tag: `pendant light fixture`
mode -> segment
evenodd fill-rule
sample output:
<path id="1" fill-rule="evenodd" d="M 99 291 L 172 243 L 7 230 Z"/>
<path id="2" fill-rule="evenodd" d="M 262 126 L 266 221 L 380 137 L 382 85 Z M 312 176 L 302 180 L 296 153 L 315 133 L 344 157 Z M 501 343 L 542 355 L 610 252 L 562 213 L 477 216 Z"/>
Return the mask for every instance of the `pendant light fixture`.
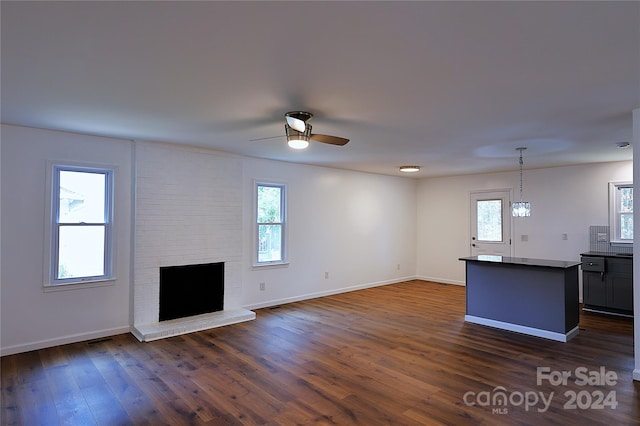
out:
<path id="1" fill-rule="evenodd" d="M 515 149 L 519 152 L 520 182 L 520 201 L 512 203 L 512 213 L 513 217 L 527 217 L 531 215 L 531 207 L 529 202 L 523 201 L 523 151 L 527 149 L 526 147 L 520 147 Z"/>

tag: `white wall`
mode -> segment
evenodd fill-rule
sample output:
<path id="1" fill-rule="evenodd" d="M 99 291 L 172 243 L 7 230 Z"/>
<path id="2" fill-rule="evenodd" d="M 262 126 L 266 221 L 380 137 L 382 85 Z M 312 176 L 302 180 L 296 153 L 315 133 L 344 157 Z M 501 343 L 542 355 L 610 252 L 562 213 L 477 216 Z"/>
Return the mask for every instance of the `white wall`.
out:
<path id="1" fill-rule="evenodd" d="M 469 197 L 472 190 L 518 188 L 518 172 L 416 180 L 249 158 L 229 156 L 241 170 L 231 174 L 238 182 L 230 196 L 240 216 L 237 247 L 241 247 L 239 303 L 248 308 L 255 308 L 419 277 L 441 282 L 464 283 L 464 263 L 456 259 L 469 254 Z M 2 125 L 1 176 L 2 260 L 0 306 L 0 353 L 7 354 L 127 331 L 133 320 L 132 226 L 133 143 L 128 141 L 6 125 Z M 43 292 L 46 171 L 47 160 L 99 163 L 119 166 L 116 181 L 118 279 L 113 286 L 51 292 Z M 588 235 L 589 225 L 607 225 L 607 181 L 632 179 L 632 161 L 525 171 L 525 197 L 532 202 L 533 216 L 514 221 L 515 256 L 578 260 L 579 253 L 589 249 Z M 255 179 L 288 183 L 289 219 L 289 264 L 283 267 L 253 268 L 253 184 Z M 202 154 L 197 161 L 217 166 L 228 157 L 217 152 L 173 145 L 162 148 L 171 151 L 157 166 L 161 168 L 170 165 L 176 174 L 192 173 L 193 153 Z M 216 178 L 215 172 L 207 171 L 202 181 L 207 181 Z M 144 167 L 153 167 L 152 155 L 145 157 Z M 154 191 L 153 178 L 145 183 L 147 191 Z M 518 241 L 521 234 L 529 234 L 529 242 Z M 568 233 L 568 241 L 561 240 L 561 233 Z M 159 233 L 163 230 L 147 229 L 143 232 Z M 174 155 L 187 160 L 181 161 L 170 160 Z M 258 289 L 262 281 L 267 286 L 263 292 Z"/>
<path id="2" fill-rule="evenodd" d="M 527 218 L 512 218 L 513 256 L 520 257 L 580 261 L 579 253 L 589 251 L 589 225 L 608 225 L 608 181 L 633 180 L 633 163 L 629 161 L 529 170 L 524 170 L 524 198 L 532 204 L 532 215 Z M 417 275 L 425 279 L 448 283 L 464 284 L 465 278 L 464 263 L 457 258 L 470 255 L 470 192 L 479 190 L 511 188 L 515 196 L 519 199 L 519 172 L 486 174 L 427 179 L 421 180 L 418 187 L 417 250 Z M 528 241 L 521 241 L 521 235 L 528 235 Z M 568 240 L 562 240 L 562 233 L 568 234 Z"/>
<path id="3" fill-rule="evenodd" d="M 131 211 L 131 142 L 83 135 L 6 125 L 2 125 L 1 185 L 2 203 L 2 246 L 0 342 L 2 355 L 64 343 L 88 339 L 125 332 L 129 327 L 129 294 Z M 47 220 L 46 191 L 47 164 L 49 160 L 80 162 L 116 166 L 114 215 L 118 225 L 115 231 L 116 264 L 115 274 L 117 278 L 112 285 L 92 288 L 79 288 L 50 292 L 43 291 L 45 264 L 45 224 Z"/>
<path id="4" fill-rule="evenodd" d="M 245 243 L 244 304 L 250 309 L 350 290 L 401 281 L 415 277 L 415 260 L 416 180 L 248 158 L 244 162 L 244 239 Z M 288 187 L 288 229 L 289 265 L 278 267 L 252 267 L 254 245 L 253 229 L 254 183 L 255 179 L 287 183 Z M 261 282 L 265 283 L 265 291 L 258 290 Z M 327 271 L 330 278 L 324 278 Z"/>
<path id="5" fill-rule="evenodd" d="M 3 355 L 126 332 L 136 316 L 143 322 L 148 320 L 149 310 L 136 310 L 136 299 L 143 297 L 134 285 L 134 277 L 144 279 L 147 263 L 170 257 L 172 261 L 193 260 L 193 250 L 158 252 L 158 245 L 171 244 L 174 248 L 185 242 L 179 234 L 170 234 L 160 221 L 147 217 L 153 213 L 153 203 L 176 219 L 185 211 L 178 197 L 188 193 L 191 198 L 182 200 L 200 212 L 188 220 L 177 220 L 165 225 L 177 228 L 206 230 L 214 226 L 212 218 L 219 217 L 225 205 L 231 209 L 225 223 L 225 232 L 212 232 L 213 239 L 189 231 L 188 239 L 199 238 L 208 247 L 220 243 L 233 249 L 231 275 L 235 283 L 231 303 L 254 308 L 404 280 L 415 276 L 416 180 L 233 156 L 215 151 L 184 146 L 129 141 L 7 125 L 2 125 L 2 199 L 2 254 L 0 322 L 0 351 Z M 43 292 L 46 209 L 46 165 L 52 160 L 114 165 L 118 167 L 116 178 L 116 221 L 117 279 L 112 286 Z M 275 180 L 288 183 L 289 217 L 289 266 L 278 268 L 253 268 L 253 179 Z M 136 219 L 137 230 L 133 229 L 133 171 L 136 167 L 139 174 Z M 259 282 L 266 282 L 266 291 L 259 291 Z M 130 262 L 135 244 L 135 266 Z M 172 185 L 180 183 L 178 194 Z"/>

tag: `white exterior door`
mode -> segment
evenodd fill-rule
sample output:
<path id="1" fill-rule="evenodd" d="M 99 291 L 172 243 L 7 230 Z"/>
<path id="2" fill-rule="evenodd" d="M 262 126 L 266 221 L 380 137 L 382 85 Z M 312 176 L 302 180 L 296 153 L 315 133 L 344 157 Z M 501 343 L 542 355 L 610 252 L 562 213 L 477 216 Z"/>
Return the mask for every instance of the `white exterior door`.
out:
<path id="1" fill-rule="evenodd" d="M 510 190 L 497 190 L 489 192 L 472 192 L 470 197 L 471 215 L 470 253 L 472 257 L 483 254 L 490 255 L 511 256 L 511 229 L 510 206 Z"/>

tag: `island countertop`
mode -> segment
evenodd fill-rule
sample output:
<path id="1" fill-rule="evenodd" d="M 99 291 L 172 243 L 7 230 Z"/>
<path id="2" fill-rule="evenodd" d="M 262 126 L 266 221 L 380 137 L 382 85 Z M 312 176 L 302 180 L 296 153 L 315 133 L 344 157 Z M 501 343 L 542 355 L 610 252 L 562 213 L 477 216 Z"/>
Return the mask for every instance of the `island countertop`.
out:
<path id="1" fill-rule="evenodd" d="M 624 258 L 633 259 L 633 253 L 624 253 L 608 252 L 591 251 L 587 252 L 581 253 L 581 256 L 598 257 Z"/>
<path id="2" fill-rule="evenodd" d="M 476 256 L 458 258 L 459 260 L 475 262 L 485 262 L 502 264 L 521 265 L 525 266 L 542 267 L 568 269 L 580 265 L 582 262 L 574 261 L 566 261 L 517 257 L 510 257 L 495 255 L 480 255 Z"/>

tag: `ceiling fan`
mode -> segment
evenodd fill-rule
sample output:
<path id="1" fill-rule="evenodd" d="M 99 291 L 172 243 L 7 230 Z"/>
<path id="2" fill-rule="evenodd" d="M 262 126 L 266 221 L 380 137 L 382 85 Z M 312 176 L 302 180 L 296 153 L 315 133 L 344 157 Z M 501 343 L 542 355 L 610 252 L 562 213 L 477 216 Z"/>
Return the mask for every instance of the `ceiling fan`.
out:
<path id="1" fill-rule="evenodd" d="M 308 147 L 310 140 L 322 143 L 343 146 L 349 142 L 349 139 L 335 136 L 320 134 L 315 134 L 311 133 L 312 127 L 308 122 L 313 116 L 313 114 L 305 111 L 290 111 L 285 114 L 285 131 L 288 144 L 291 148 L 298 149 L 303 149 Z M 263 139 L 271 139 L 269 138 L 260 138 Z"/>

